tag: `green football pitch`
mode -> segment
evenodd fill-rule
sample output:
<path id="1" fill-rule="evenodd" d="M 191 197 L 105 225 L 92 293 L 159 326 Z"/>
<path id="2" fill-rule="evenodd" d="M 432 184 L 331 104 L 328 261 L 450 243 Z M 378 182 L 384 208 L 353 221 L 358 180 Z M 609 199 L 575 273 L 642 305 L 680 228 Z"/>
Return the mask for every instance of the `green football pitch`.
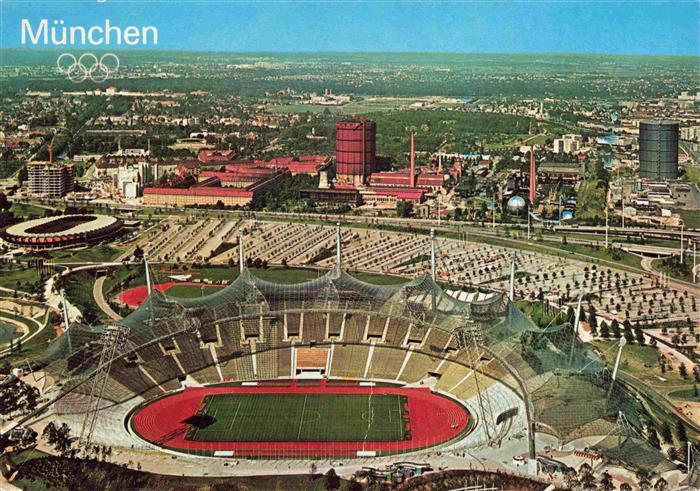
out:
<path id="1" fill-rule="evenodd" d="M 207 421 L 199 426 L 190 426 L 186 439 L 194 441 L 260 442 L 309 441 L 340 442 L 361 441 L 400 441 L 410 436 L 405 428 L 409 413 L 404 408 L 407 401 L 406 396 L 393 394 L 309 394 L 295 393 L 241 394 L 207 394 L 198 415 L 200 420 Z"/>

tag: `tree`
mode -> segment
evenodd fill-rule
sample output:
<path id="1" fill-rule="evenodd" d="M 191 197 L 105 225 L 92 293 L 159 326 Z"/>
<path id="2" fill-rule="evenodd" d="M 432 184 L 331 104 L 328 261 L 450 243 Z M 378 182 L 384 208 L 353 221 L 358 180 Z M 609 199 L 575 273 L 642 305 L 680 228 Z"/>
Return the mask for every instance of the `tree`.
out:
<path id="1" fill-rule="evenodd" d="M 657 491 L 667 491 L 668 489 L 668 485 L 667 481 L 663 478 L 659 478 L 656 482 L 654 486 L 654 490 Z"/>
<path id="2" fill-rule="evenodd" d="M 144 255 L 144 250 L 139 246 L 138 245 L 135 249 L 133 254 L 135 259 L 138 260 L 139 260 L 143 259 Z"/>
<path id="3" fill-rule="evenodd" d="M 686 379 L 688 375 L 686 366 L 684 365 L 686 364 L 681 363 L 679 366 L 679 372 L 682 378 L 685 379 Z"/>
<path id="4" fill-rule="evenodd" d="M 680 419 L 676 419 L 676 437 L 678 441 L 682 445 L 686 443 L 688 439 L 687 434 L 684 423 Z"/>
<path id="5" fill-rule="evenodd" d="M 412 215 L 413 211 L 413 204 L 410 202 L 402 200 L 397 203 L 396 212 L 398 217 L 406 218 Z"/>
<path id="6" fill-rule="evenodd" d="M 642 330 L 639 326 L 640 325 L 636 325 L 634 331 L 636 340 L 639 345 L 645 345 L 644 334 Z"/>
<path id="7" fill-rule="evenodd" d="M 580 483 L 577 475 L 575 470 L 569 467 L 564 473 L 564 481 L 568 489 L 574 489 L 579 487 Z"/>
<path id="8" fill-rule="evenodd" d="M 24 413 L 29 412 L 35 409 L 39 398 L 39 392 L 37 388 L 23 382 L 15 377 L 10 377 L 10 379 L 0 387 L 0 414 L 9 415 L 16 412 L 20 412 Z"/>
<path id="9" fill-rule="evenodd" d="M 635 473 L 637 480 L 638 487 L 643 491 L 648 491 L 651 487 L 651 482 L 648 470 L 642 469 L 638 469 Z"/>
<path id="10" fill-rule="evenodd" d="M 588 319 L 587 319 L 592 331 L 597 330 L 598 324 L 597 316 L 595 308 L 592 305 L 589 309 L 588 314 Z"/>
<path id="11" fill-rule="evenodd" d="M 4 193 L 0 193 L 0 212 L 4 212 L 9 210 L 11 206 L 11 204 Z"/>
<path id="12" fill-rule="evenodd" d="M 618 321 L 616 320 L 618 319 L 613 319 L 610 326 L 610 329 L 613 337 L 618 338 L 620 338 L 621 334 L 620 326 Z"/>
<path id="13" fill-rule="evenodd" d="M 664 443 L 669 444 L 673 443 L 673 440 L 671 430 L 667 422 L 664 422 L 664 423 L 661 428 L 661 436 L 664 442 Z"/>
<path id="14" fill-rule="evenodd" d="M 339 489 L 341 482 L 339 477 L 332 467 L 325 475 L 325 481 L 324 485 L 326 490 L 332 490 Z"/>
<path id="15" fill-rule="evenodd" d="M 606 470 L 600 477 L 598 489 L 601 491 L 612 491 L 616 488 L 613 483 L 612 477 Z"/>
<path id="16" fill-rule="evenodd" d="M 592 469 L 590 465 L 585 462 L 579 469 L 578 476 L 581 487 L 586 490 L 596 489 L 595 478 L 593 475 Z"/>
<path id="17" fill-rule="evenodd" d="M 74 441 L 70 434 L 70 428 L 66 423 L 62 423 L 60 427 L 57 427 L 53 422 L 49 422 L 42 433 L 42 437 L 46 440 L 48 444 L 54 447 L 54 449 L 62 455 L 68 454 Z"/>
<path id="18" fill-rule="evenodd" d="M 620 491 L 632 491 L 632 488 L 630 484 L 626 483 L 622 483 L 620 487 Z"/>
<path id="19" fill-rule="evenodd" d="M 649 434 L 647 439 L 650 444 L 655 448 L 660 449 L 660 443 L 657 432 L 654 428 L 649 428 Z"/>

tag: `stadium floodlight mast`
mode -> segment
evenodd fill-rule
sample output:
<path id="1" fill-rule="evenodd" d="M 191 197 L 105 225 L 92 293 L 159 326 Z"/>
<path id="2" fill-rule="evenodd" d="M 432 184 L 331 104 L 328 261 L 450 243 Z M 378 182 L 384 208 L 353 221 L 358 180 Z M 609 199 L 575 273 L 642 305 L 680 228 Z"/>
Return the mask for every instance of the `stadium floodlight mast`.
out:
<path id="1" fill-rule="evenodd" d="M 341 227 L 340 222 L 336 222 L 336 264 L 340 269 L 341 263 Z"/>
<path id="2" fill-rule="evenodd" d="M 681 224 L 680 233 L 680 264 L 684 264 L 684 226 L 685 225 Z"/>
<path id="3" fill-rule="evenodd" d="M 130 330 L 128 327 L 120 325 L 109 325 L 104 328 L 101 338 L 102 350 L 98 364 L 93 376 L 93 382 L 90 393 L 88 407 L 83 421 L 79 438 L 78 444 L 86 453 L 89 452 L 91 442 L 99 411 L 102 409 L 101 404 L 111 368 L 113 360 L 122 354 L 126 346 Z"/>
<path id="4" fill-rule="evenodd" d="M 509 299 L 512 303 L 514 300 L 514 293 L 515 271 L 515 262 L 516 256 L 514 252 L 511 259 L 510 275 L 509 288 Z"/>
<path id="5" fill-rule="evenodd" d="M 239 229 L 238 233 L 239 251 L 239 269 L 240 273 L 243 273 L 244 269 L 244 255 L 243 234 L 243 230 Z"/>
<path id="6" fill-rule="evenodd" d="M 147 290 L 148 296 L 150 296 L 152 292 L 152 287 L 149 269 L 148 267 L 148 263 L 146 254 L 143 255 L 143 256 L 145 271 L 147 286 Z"/>
<path id="7" fill-rule="evenodd" d="M 618 351 L 613 371 L 612 378 L 613 382 L 616 380 L 617 374 L 619 367 L 620 362 L 623 348 L 626 345 L 627 341 L 625 337 L 624 336 L 620 338 L 619 343 Z"/>
<path id="8" fill-rule="evenodd" d="M 582 300 L 584 295 L 584 291 L 580 291 L 579 297 L 574 320 L 572 342 L 570 352 L 569 366 L 571 367 L 573 363 L 574 350 L 577 337 L 578 337 L 578 327 L 580 320 L 582 304 Z"/>
<path id="9" fill-rule="evenodd" d="M 72 352 L 72 348 L 71 339 L 70 333 L 68 332 L 69 328 L 69 321 L 67 304 L 65 298 L 65 290 L 61 289 L 60 293 L 63 307 L 63 313 L 65 329 L 65 333 L 67 336 L 69 352 Z"/>
<path id="10" fill-rule="evenodd" d="M 434 281 L 436 281 L 436 254 L 435 233 L 435 229 L 431 227 L 430 231 L 431 253 L 431 276 Z"/>
<path id="11" fill-rule="evenodd" d="M 530 240 L 531 236 L 531 212 L 528 208 L 527 215 L 527 240 Z"/>
<path id="12" fill-rule="evenodd" d="M 605 249 L 607 250 L 609 246 L 609 228 L 608 211 L 607 204 L 606 202 L 605 213 Z"/>

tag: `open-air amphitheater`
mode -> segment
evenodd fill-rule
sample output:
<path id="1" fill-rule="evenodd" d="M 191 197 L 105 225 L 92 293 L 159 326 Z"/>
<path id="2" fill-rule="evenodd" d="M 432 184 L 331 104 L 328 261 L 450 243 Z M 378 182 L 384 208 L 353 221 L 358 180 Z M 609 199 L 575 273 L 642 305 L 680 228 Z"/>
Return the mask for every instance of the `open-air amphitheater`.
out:
<path id="1" fill-rule="evenodd" d="M 514 294 L 520 298 L 535 298 L 540 296 L 558 304 L 573 305 L 581 292 L 587 293 L 585 305 L 593 305 L 598 313 L 609 320 L 640 322 L 664 320 L 683 321 L 697 316 L 698 308 L 695 296 L 671 287 L 657 277 L 642 272 L 636 273 L 576 260 L 475 242 L 438 237 L 436 241 L 438 254 L 436 267 L 439 281 L 451 285 L 477 286 L 503 290 L 507 289 L 511 262 L 514 254 L 517 274 Z M 175 262 L 206 261 L 212 264 L 226 264 L 237 259 L 237 244 L 239 229 L 246 234 L 246 258 L 266 260 L 270 265 L 311 266 L 329 269 L 334 263 L 335 230 L 332 226 L 239 220 L 235 221 L 208 219 L 187 222 L 181 219 L 172 219 L 140 239 L 151 261 Z M 405 276 L 411 278 L 430 271 L 430 238 L 426 235 L 358 228 L 343 228 L 341 232 L 343 245 L 343 266 L 350 271 L 363 271 Z M 231 247 L 220 249 L 222 243 Z"/>

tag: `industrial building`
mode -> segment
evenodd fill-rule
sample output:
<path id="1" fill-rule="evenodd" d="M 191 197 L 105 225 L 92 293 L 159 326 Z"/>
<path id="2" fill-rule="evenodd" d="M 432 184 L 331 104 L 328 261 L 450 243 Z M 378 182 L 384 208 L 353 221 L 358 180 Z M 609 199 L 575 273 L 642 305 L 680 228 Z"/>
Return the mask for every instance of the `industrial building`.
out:
<path id="1" fill-rule="evenodd" d="M 75 186 L 75 168 L 73 164 L 68 164 L 44 162 L 31 162 L 27 164 L 28 178 L 28 189 L 31 194 L 54 198 L 59 198 L 74 190 Z"/>
<path id="2" fill-rule="evenodd" d="M 583 176 L 585 167 L 581 162 L 568 163 L 568 162 L 559 163 L 555 162 L 544 162 L 539 164 L 537 171 L 537 179 L 542 183 L 554 183 L 561 182 L 565 184 L 574 185 Z"/>
<path id="3" fill-rule="evenodd" d="M 403 172 L 381 172 L 373 173 L 370 178 L 370 185 L 378 187 L 402 187 L 406 188 L 413 187 L 435 191 L 439 190 L 443 186 L 445 178 L 444 174 L 434 173 L 424 173 L 413 176 L 413 186 L 411 180 L 411 171 L 405 171 Z"/>
<path id="4" fill-rule="evenodd" d="M 314 205 L 323 207 L 325 205 L 326 207 L 347 205 L 353 208 L 359 206 L 362 202 L 360 192 L 356 189 L 329 189 L 314 188 L 310 189 L 302 189 L 300 192 L 300 198 L 303 200 L 309 200 L 313 201 Z"/>
<path id="5" fill-rule="evenodd" d="M 375 171 L 376 157 L 376 126 L 375 122 L 361 118 L 352 118 L 354 119 L 339 121 L 336 125 L 336 174 L 338 183 L 346 185 L 360 186 L 366 184 L 369 176 Z"/>
<path id="6" fill-rule="evenodd" d="M 296 157 L 288 156 L 274 158 L 266 161 L 257 159 L 232 162 L 225 166 L 226 171 L 235 171 L 242 168 L 265 168 L 275 170 L 288 169 L 293 176 L 301 174 L 316 176 L 322 171 L 326 170 L 330 167 L 331 161 L 330 157 L 323 155 L 304 155 Z"/>
<path id="7" fill-rule="evenodd" d="M 640 122 L 639 129 L 639 173 L 642 178 L 664 180 L 677 179 L 678 173 L 679 123 L 672 121 L 652 120 Z"/>
<path id="8" fill-rule="evenodd" d="M 144 189 L 144 204 L 158 206 L 175 206 L 179 207 L 192 206 L 215 206 L 220 203 L 224 206 L 247 206 L 258 196 L 276 185 L 291 174 L 287 170 L 269 171 L 265 169 L 266 173 L 253 176 L 233 173 L 211 173 L 217 175 L 203 176 L 204 172 L 199 175 L 201 180 L 189 188 L 167 187 L 153 187 Z M 222 177 L 217 174 L 227 174 Z"/>

